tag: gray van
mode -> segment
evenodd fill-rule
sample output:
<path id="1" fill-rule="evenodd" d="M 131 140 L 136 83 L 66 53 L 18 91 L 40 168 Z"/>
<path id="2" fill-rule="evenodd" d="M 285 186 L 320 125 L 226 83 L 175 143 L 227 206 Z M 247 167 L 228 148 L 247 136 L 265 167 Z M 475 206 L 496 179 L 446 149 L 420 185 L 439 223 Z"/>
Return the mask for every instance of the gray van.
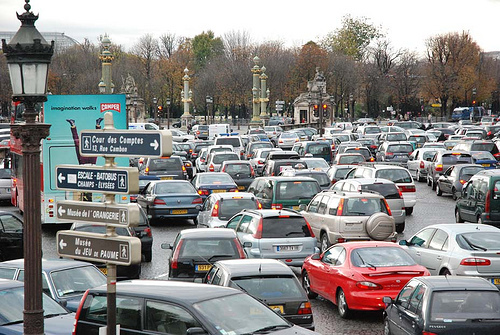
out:
<path id="1" fill-rule="evenodd" d="M 177 156 L 170 156 L 172 157 L 151 158 L 147 158 L 146 161 L 140 164 L 139 167 L 140 174 L 145 175 L 153 175 L 158 177 L 163 180 L 187 180 L 187 173 L 181 157 Z"/>

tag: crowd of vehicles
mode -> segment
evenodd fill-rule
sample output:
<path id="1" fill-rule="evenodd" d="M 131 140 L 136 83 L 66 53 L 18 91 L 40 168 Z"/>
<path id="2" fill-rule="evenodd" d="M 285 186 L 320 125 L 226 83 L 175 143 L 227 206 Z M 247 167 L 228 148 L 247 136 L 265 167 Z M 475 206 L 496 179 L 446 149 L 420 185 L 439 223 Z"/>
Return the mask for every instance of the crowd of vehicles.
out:
<path id="1" fill-rule="evenodd" d="M 436 334 L 456 327 L 486 334 L 500 325 L 500 174 L 496 168 L 500 155 L 495 139 L 487 139 L 486 126 L 447 124 L 425 126 L 415 122 L 396 122 L 388 127 L 366 122 L 362 124 L 341 123 L 320 134 L 312 127 L 284 131 L 279 124 L 251 130 L 245 135 L 233 134 L 227 125 L 193 128 L 193 138 L 179 132 L 172 157 L 130 159 L 130 166 L 137 166 L 141 179 L 141 191 L 129 198 L 141 205 L 144 222 L 141 227 L 123 231 L 124 235 L 141 237 L 144 242 L 143 261 L 151 261 L 152 238 L 150 225 L 167 225 L 173 220 L 192 220 L 193 228 L 180 231 L 172 243 L 161 243 L 162 249 L 168 250 L 168 280 L 119 282 L 117 286 L 117 320 L 123 331 L 138 334 L 160 333 L 175 334 L 212 334 L 281 333 L 309 334 L 316 329 L 310 300 L 319 295 L 335 304 L 341 318 L 354 317 L 353 311 L 383 311 L 385 334 L 414 333 Z M 73 305 L 74 334 L 96 333 L 106 322 L 106 292 L 102 282 L 103 274 L 93 265 L 88 265 L 99 277 L 91 287 L 61 289 L 55 288 L 53 273 L 45 275 L 49 295 L 67 308 L 69 303 L 59 301 L 66 294 L 82 297 L 77 308 Z M 396 243 L 417 203 L 415 182 L 426 182 L 440 196 L 448 194 L 456 200 L 456 224 L 445 223 L 426 227 L 408 239 Z M 0 275 L 11 280 L 19 279 L 20 269 L 5 262 L 0 264 Z M 475 312 L 469 308 L 482 299 L 487 304 Z M 139 271 L 122 272 L 125 278 L 138 278 Z M 94 225 L 73 226 L 75 230 L 93 231 Z M 451 148 L 447 146 L 448 137 L 461 136 Z M 0 214 L 0 228 L 10 225 Z M 1 260 L 21 258 L 18 253 Z M 288 266 L 300 269 L 298 277 Z M 447 293 L 457 291 L 454 299 Z"/>

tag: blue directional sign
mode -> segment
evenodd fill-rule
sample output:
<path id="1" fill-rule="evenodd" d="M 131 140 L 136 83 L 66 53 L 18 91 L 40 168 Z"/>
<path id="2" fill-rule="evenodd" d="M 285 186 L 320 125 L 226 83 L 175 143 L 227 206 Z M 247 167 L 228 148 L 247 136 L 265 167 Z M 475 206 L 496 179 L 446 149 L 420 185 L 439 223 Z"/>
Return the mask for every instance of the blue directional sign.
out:
<path id="1" fill-rule="evenodd" d="M 145 157 L 153 157 L 170 156 L 172 153 L 172 136 L 169 130 L 158 131 L 124 130 L 117 130 L 101 129 L 99 130 L 83 130 L 80 134 L 80 152 L 82 156 L 121 156 L 130 157 L 134 156 Z"/>
<path id="2" fill-rule="evenodd" d="M 73 165 L 58 165 L 56 168 L 56 186 L 58 189 L 74 191 L 84 191 L 123 194 L 134 193 L 138 193 L 139 189 L 138 184 L 138 172 L 137 168 L 131 167 L 112 168 L 104 167 L 85 166 Z"/>

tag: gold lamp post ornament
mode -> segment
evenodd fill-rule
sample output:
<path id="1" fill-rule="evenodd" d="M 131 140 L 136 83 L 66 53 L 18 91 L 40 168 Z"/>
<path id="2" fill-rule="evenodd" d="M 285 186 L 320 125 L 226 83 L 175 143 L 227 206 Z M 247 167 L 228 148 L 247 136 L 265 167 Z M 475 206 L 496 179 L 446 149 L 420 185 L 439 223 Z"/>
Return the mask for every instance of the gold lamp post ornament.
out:
<path id="1" fill-rule="evenodd" d="M 260 82 L 260 121 L 265 123 L 269 118 L 269 116 L 267 112 L 267 105 L 269 101 L 269 97 L 270 93 L 269 89 L 267 89 L 267 81 L 268 77 L 265 73 L 266 69 L 263 65 L 261 69 Z"/>
<path id="2" fill-rule="evenodd" d="M 181 117 L 181 125 L 182 125 L 181 129 L 186 130 L 191 123 L 191 121 L 193 117 L 190 113 L 190 104 L 192 101 L 192 92 L 189 88 L 189 86 L 190 76 L 188 75 L 189 71 L 186 67 L 184 70 L 185 75 L 183 76 L 184 88 L 181 93 L 182 99 L 183 104 L 184 102 L 184 112 L 182 116 Z"/>
<path id="3" fill-rule="evenodd" d="M 110 51 L 111 42 L 107 34 L 106 34 L 100 39 L 101 43 L 102 51 L 98 58 L 101 60 L 102 68 L 102 77 L 99 83 L 98 87 L 101 94 L 112 94 L 114 90 L 114 85 L 112 82 L 112 62 L 114 59 L 114 57 Z"/>

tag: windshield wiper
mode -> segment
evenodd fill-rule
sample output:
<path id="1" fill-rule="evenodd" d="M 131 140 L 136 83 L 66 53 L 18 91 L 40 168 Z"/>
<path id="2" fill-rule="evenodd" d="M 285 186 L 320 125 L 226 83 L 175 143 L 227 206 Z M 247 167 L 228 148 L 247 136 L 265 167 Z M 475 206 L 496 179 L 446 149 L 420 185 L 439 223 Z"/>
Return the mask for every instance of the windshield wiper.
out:
<path id="1" fill-rule="evenodd" d="M 362 262 L 375 270 L 376 270 L 376 266 L 375 266 L 372 264 L 364 261 L 364 260 L 358 252 L 357 254 L 358 256 Z"/>
<path id="2" fill-rule="evenodd" d="M 292 326 L 288 325 L 284 325 L 283 324 L 279 325 L 276 325 L 264 327 L 255 331 L 254 331 L 249 334 L 256 334 L 265 333 L 273 330 L 280 329 L 290 328 Z"/>
<path id="3" fill-rule="evenodd" d="M 235 255 L 222 254 L 224 255 L 215 255 L 211 256 L 208 260 L 209 263 L 211 263 L 212 259 L 220 257 L 232 257 Z"/>
<path id="4" fill-rule="evenodd" d="M 485 248 L 481 246 L 474 244 L 467 239 L 467 238 L 462 235 L 462 237 L 467 244 L 472 248 L 474 249 L 478 249 L 483 251 L 487 251 L 487 248 Z"/>
<path id="5" fill-rule="evenodd" d="M 68 314 L 68 312 L 62 312 L 60 313 L 55 313 L 44 315 L 44 318 L 48 318 L 57 316 L 62 315 Z"/>
<path id="6" fill-rule="evenodd" d="M 1 326 L 4 326 L 16 324 L 23 323 L 23 322 L 22 318 L 21 320 L 18 320 L 5 323 L 1 324 Z"/>

